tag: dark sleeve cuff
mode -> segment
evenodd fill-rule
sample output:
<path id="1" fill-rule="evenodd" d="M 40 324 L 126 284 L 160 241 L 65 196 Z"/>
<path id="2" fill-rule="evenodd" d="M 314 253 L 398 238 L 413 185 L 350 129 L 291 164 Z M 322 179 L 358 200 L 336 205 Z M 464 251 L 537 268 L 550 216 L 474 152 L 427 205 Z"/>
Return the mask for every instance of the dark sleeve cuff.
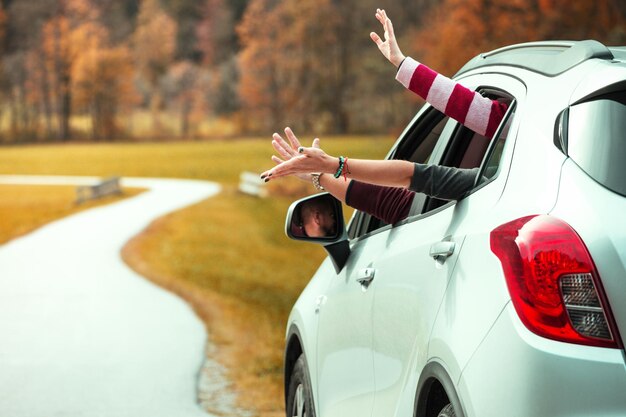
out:
<path id="1" fill-rule="evenodd" d="M 459 200 L 469 191 L 473 188 L 476 176 L 479 172 L 479 168 L 467 169 L 456 168 L 437 165 L 428 165 L 416 163 L 414 167 L 414 173 L 409 186 L 410 190 L 426 194 L 432 197 L 448 200 Z"/>
<path id="2" fill-rule="evenodd" d="M 389 224 L 393 224 L 407 217 L 408 217 L 413 199 L 415 194 L 405 188 L 387 187 L 364 183 L 353 180 L 348 187 L 346 194 L 346 204 L 356 209 L 367 213 Z"/>

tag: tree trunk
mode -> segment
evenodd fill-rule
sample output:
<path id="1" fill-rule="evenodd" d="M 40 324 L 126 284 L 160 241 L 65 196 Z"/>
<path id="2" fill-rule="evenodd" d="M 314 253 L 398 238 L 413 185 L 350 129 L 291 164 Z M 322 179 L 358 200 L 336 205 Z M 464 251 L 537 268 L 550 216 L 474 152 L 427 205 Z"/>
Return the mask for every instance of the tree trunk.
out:
<path id="1" fill-rule="evenodd" d="M 181 102 L 180 127 L 181 137 L 186 138 L 189 134 L 189 118 L 191 107 L 191 102 L 187 99 L 183 99 L 182 104 Z"/>
<path id="2" fill-rule="evenodd" d="M 70 139 L 71 135 L 70 129 L 71 103 L 70 79 L 69 75 L 63 75 L 61 79 L 61 94 L 59 114 L 59 139 L 66 141 Z"/>

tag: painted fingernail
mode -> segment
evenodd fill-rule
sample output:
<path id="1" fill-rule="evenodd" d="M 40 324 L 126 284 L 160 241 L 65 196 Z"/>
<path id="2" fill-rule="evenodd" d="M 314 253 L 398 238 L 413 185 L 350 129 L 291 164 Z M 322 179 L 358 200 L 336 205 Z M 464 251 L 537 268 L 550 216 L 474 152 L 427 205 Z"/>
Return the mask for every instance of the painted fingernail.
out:
<path id="1" fill-rule="evenodd" d="M 264 181 L 266 183 L 270 180 L 269 176 L 268 178 L 265 178 Z"/>
<path id="2" fill-rule="evenodd" d="M 304 152 L 304 148 L 303 147 L 299 147 L 298 150 L 299 153 L 303 153 Z"/>
<path id="3" fill-rule="evenodd" d="M 263 174 L 259 177 L 262 179 L 265 179 L 267 175 Z"/>

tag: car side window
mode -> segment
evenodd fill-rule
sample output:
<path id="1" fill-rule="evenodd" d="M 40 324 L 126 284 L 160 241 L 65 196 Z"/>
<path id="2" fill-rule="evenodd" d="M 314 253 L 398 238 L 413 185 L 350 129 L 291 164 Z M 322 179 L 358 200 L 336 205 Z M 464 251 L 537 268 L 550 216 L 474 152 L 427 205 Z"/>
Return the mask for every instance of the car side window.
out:
<path id="1" fill-rule="evenodd" d="M 510 102 L 508 114 L 506 115 L 496 140 L 493 141 L 492 145 L 488 150 L 485 156 L 485 161 L 483 164 L 476 183 L 477 186 L 487 182 L 496 177 L 499 169 L 506 139 L 512 122 L 515 109 L 515 101 Z"/>
<path id="2" fill-rule="evenodd" d="M 431 162 L 437 144 L 440 140 L 446 126 L 456 123 L 436 109 L 430 108 L 420 119 L 413 124 L 410 129 L 391 155 L 390 159 L 394 159 L 407 160 L 412 162 L 425 163 Z M 364 212 L 357 212 L 348 229 L 348 234 L 350 238 L 355 238 L 374 231 L 387 225 L 385 222 Z"/>
<path id="3" fill-rule="evenodd" d="M 469 169 L 480 168 L 474 188 L 478 187 L 496 177 L 508 131 L 514 113 L 515 103 L 513 97 L 498 90 L 488 90 L 484 89 L 480 92 L 490 98 L 502 101 L 509 105 L 509 109 L 500 125 L 496 131 L 495 139 L 490 139 L 473 131 L 432 108 L 418 121 L 414 125 L 391 155 L 391 159 L 398 159 L 427 164 L 433 163 L 446 166 Z M 356 238 L 375 231 L 388 225 L 383 221 L 363 212 L 358 212 L 350 225 L 349 232 L 349 238 Z M 409 216 L 424 214 L 450 202 L 427 196 L 417 192 Z M 444 130 L 448 133 L 443 134 Z"/>
<path id="4" fill-rule="evenodd" d="M 507 103 L 509 109 L 505 115 L 492 140 L 465 127 L 461 126 L 451 138 L 444 154 L 439 164 L 445 166 L 467 169 L 479 168 L 474 188 L 487 182 L 494 178 L 497 174 L 508 131 L 514 114 L 515 102 L 511 96 L 499 91 L 485 91 L 480 91 L 487 97 Z M 429 196 L 422 207 L 421 214 L 431 211 L 450 202 Z"/>

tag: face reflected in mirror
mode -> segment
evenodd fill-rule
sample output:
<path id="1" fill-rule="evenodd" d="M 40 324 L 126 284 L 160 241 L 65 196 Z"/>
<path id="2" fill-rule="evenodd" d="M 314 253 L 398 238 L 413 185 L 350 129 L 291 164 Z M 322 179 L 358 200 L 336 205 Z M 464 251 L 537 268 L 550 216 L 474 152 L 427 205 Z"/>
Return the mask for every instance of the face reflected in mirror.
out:
<path id="1" fill-rule="evenodd" d="M 332 196 L 323 196 L 305 201 L 298 205 L 296 209 L 297 212 L 292 221 L 292 234 L 298 237 L 325 238 L 334 238 L 337 234 L 337 215 L 334 202 Z"/>

